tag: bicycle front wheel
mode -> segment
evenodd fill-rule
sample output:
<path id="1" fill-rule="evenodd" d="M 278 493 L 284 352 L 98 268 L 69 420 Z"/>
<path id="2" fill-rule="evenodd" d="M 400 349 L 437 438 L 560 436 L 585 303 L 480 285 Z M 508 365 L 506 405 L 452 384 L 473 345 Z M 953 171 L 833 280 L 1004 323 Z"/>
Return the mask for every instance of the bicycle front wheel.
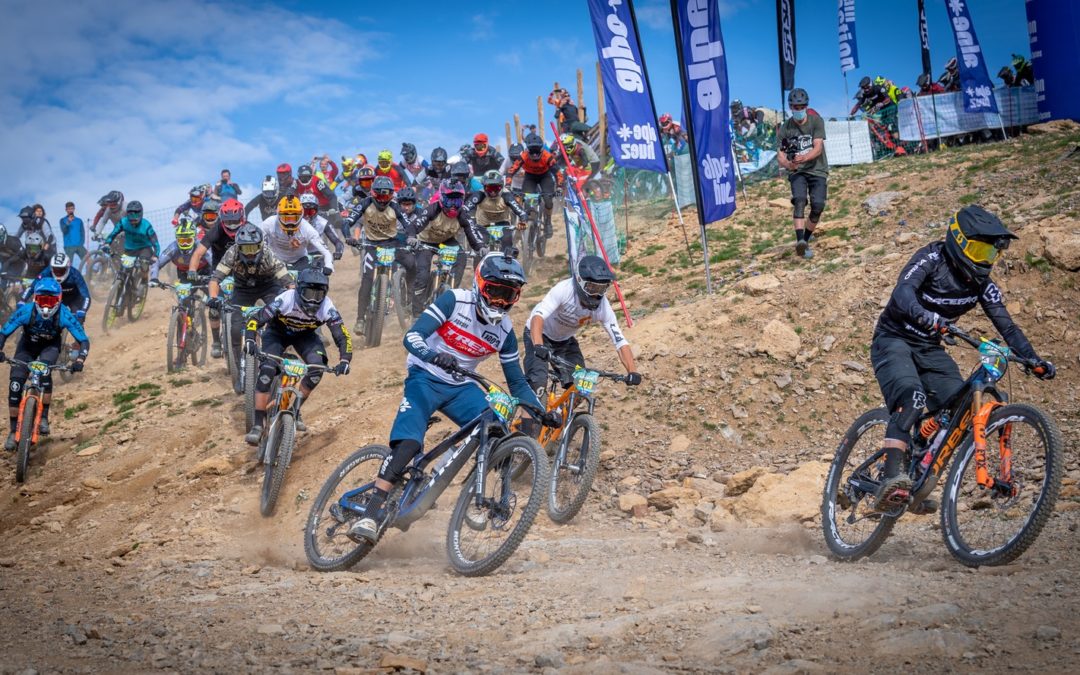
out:
<path id="1" fill-rule="evenodd" d="M 191 356 L 192 366 L 205 366 L 209 351 L 210 335 L 207 314 L 204 308 L 200 307 L 194 310 L 195 314 L 192 323 L 191 328 L 188 332 L 186 344 Z"/>
<path id="2" fill-rule="evenodd" d="M 821 510 L 824 538 L 829 549 L 840 560 L 853 561 L 872 554 L 881 546 L 890 534 L 898 516 L 874 511 L 871 507 L 873 493 L 859 486 L 876 486 L 884 468 L 883 441 L 889 414 L 883 407 L 865 413 L 856 420 L 847 431 L 838 447 L 826 479 Z"/>
<path id="3" fill-rule="evenodd" d="M 387 290 L 388 279 L 386 273 L 378 272 L 375 277 L 373 288 L 373 295 L 368 309 L 366 332 L 366 347 L 378 347 L 381 343 L 382 332 L 385 322 Z"/>
<path id="4" fill-rule="evenodd" d="M 255 412 L 256 381 L 258 372 L 258 360 L 254 357 L 250 355 L 245 355 L 244 360 L 244 369 L 243 386 L 245 418 L 245 431 L 249 431 L 254 424 Z"/>
<path id="5" fill-rule="evenodd" d="M 413 322 L 411 311 L 412 294 L 411 294 L 404 269 L 398 265 L 395 269 L 391 278 L 391 286 L 396 314 L 398 321 L 402 331 L 407 331 L 411 326 Z"/>
<path id="6" fill-rule="evenodd" d="M 260 513 L 265 517 L 272 516 L 290 462 L 295 443 L 295 420 L 291 411 L 285 411 L 275 417 L 267 435 L 265 453 L 263 458 L 264 472 L 260 498 Z"/>
<path id="7" fill-rule="evenodd" d="M 515 435 L 499 444 L 487 463 L 482 507 L 476 504 L 478 477 L 475 470 L 466 478 L 449 522 L 447 541 L 447 551 L 451 564 L 458 573 L 467 576 L 481 576 L 493 572 L 512 555 L 526 535 L 544 501 L 549 473 L 547 456 L 534 439 Z"/>
<path id="8" fill-rule="evenodd" d="M 138 320 L 142 315 L 146 304 L 148 286 L 143 279 L 139 278 L 133 282 L 129 290 L 130 295 L 127 310 L 129 320 L 133 322 Z"/>
<path id="9" fill-rule="evenodd" d="M 174 307 L 171 313 L 169 324 L 167 339 L 167 372 L 172 373 L 178 370 L 182 367 L 182 361 L 183 347 L 180 342 L 183 329 L 179 323 L 187 320 L 179 309 Z"/>
<path id="10" fill-rule="evenodd" d="M 22 417 L 19 421 L 20 437 L 17 448 L 16 465 L 16 482 L 21 483 L 25 482 L 28 470 L 29 458 L 32 443 L 38 398 L 31 396 L 26 399 L 22 412 Z"/>
<path id="11" fill-rule="evenodd" d="M 550 519 L 558 524 L 566 523 L 573 519 L 586 500 L 599 467 L 600 459 L 600 428 L 591 414 L 576 415 L 565 430 L 566 450 L 558 452 L 551 473 L 547 508 Z"/>
<path id="12" fill-rule="evenodd" d="M 111 287 L 103 314 L 102 328 L 104 333 L 108 334 L 110 329 L 115 326 L 117 320 L 121 312 L 121 303 L 124 287 L 122 280 L 117 279 Z"/>
<path id="13" fill-rule="evenodd" d="M 955 558 L 967 566 L 991 566 L 1008 564 L 1018 558 L 1034 543 L 1052 512 L 1059 492 L 1063 468 L 1061 432 L 1051 417 L 1038 408 L 1025 404 L 1010 404 L 996 408 L 991 414 L 986 427 L 987 448 L 986 469 L 995 480 L 994 488 L 985 489 L 977 482 L 974 443 L 970 442 L 963 453 L 954 461 L 945 484 L 941 514 L 942 533 L 946 547 Z"/>

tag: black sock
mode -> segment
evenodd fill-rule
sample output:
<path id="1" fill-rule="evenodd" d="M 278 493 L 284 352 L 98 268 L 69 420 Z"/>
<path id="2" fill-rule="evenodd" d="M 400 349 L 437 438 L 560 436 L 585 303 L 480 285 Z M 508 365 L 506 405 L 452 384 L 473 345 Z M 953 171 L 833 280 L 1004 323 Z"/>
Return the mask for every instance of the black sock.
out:
<path id="1" fill-rule="evenodd" d="M 212 325 L 211 329 L 212 337 L 212 341 L 220 343 L 221 339 L 221 333 L 220 326 L 214 327 Z"/>
<path id="2" fill-rule="evenodd" d="M 11 433 L 15 433 L 17 428 L 18 420 L 18 416 L 10 417 L 10 429 Z"/>
<path id="3" fill-rule="evenodd" d="M 365 512 L 365 515 L 369 515 L 373 516 L 384 504 L 388 496 L 387 492 L 377 487 L 373 487 L 368 496 Z"/>
<path id="4" fill-rule="evenodd" d="M 47 404 L 42 404 L 42 410 L 41 421 L 48 421 L 49 414 L 51 403 Z"/>
<path id="5" fill-rule="evenodd" d="M 898 448 L 884 447 L 885 455 L 885 478 L 890 478 L 896 476 L 900 473 L 900 469 L 901 459 L 903 451 Z"/>
<path id="6" fill-rule="evenodd" d="M 796 229 L 796 236 L 797 242 L 801 242 L 805 241 L 805 229 Z"/>
<path id="7" fill-rule="evenodd" d="M 254 426 L 261 426 L 265 423 L 266 415 L 266 410 L 254 410 Z"/>

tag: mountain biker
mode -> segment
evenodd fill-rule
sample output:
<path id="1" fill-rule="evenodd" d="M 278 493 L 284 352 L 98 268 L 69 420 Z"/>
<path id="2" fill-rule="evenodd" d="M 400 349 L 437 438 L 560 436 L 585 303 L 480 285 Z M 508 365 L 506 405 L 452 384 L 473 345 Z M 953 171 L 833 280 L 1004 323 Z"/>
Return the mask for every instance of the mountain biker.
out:
<path id="1" fill-rule="evenodd" d="M 405 172 L 402 168 L 393 162 L 392 152 L 388 149 L 384 149 L 378 153 L 377 162 L 375 169 L 375 177 L 384 176 L 389 178 L 392 182 L 395 191 L 404 187 L 407 183 Z"/>
<path id="2" fill-rule="evenodd" d="M 517 215 L 519 227 L 524 228 L 527 220 L 527 213 L 517 202 L 510 191 L 505 188 L 505 182 L 501 173 L 496 170 L 490 170 L 483 174 L 481 181 L 483 189 L 470 194 L 464 206 L 465 210 L 474 214 L 476 223 L 481 227 L 502 224 L 510 225 L 512 214 Z M 509 253 L 513 245 L 513 232 L 508 228 L 503 231 L 500 243 L 502 253 Z"/>
<path id="3" fill-rule="evenodd" d="M 71 266 L 71 259 L 66 253 L 58 252 L 51 257 L 49 266 L 43 269 L 37 276 L 31 286 L 24 291 L 22 302 L 29 302 L 38 288 L 45 279 L 52 279 L 59 283 L 62 291 L 62 302 L 82 325 L 84 322 L 92 301 L 89 289 L 82 274 Z"/>
<path id="4" fill-rule="evenodd" d="M 296 186 L 296 197 L 308 193 L 314 194 L 319 203 L 319 211 L 325 213 L 337 204 L 336 196 L 326 181 L 315 177 L 309 165 L 301 165 L 297 171 Z"/>
<path id="5" fill-rule="evenodd" d="M 181 216 L 186 215 L 193 221 L 198 219 L 201 214 L 206 197 L 201 186 L 196 186 L 190 189 L 188 199 L 174 210 L 174 216 L 171 224 L 175 227 L 178 223 Z"/>
<path id="6" fill-rule="evenodd" d="M 411 187 L 407 186 L 396 193 L 396 201 L 401 208 L 401 212 L 407 223 L 413 222 L 420 214 L 423 210 L 417 208 L 418 199 L 415 190 Z"/>
<path id="7" fill-rule="evenodd" d="M 451 181 L 456 181 L 461 182 L 468 192 L 472 192 L 482 190 L 482 186 L 478 177 L 473 175 L 472 170 L 468 162 L 461 159 L 451 163 L 449 169 L 449 177 Z"/>
<path id="8" fill-rule="evenodd" d="M 143 217 L 143 208 L 140 201 L 132 201 L 126 205 L 126 215 L 114 228 L 111 234 L 105 238 L 103 247 L 107 252 L 116 236 L 124 232 L 123 249 L 127 255 L 131 255 L 152 263 L 160 254 L 160 245 L 156 234 L 150 221 Z M 145 264 L 141 269 L 142 279 L 145 284 L 148 280 L 148 273 L 149 265 Z"/>
<path id="9" fill-rule="evenodd" d="M 425 171 L 429 165 L 428 163 L 422 156 L 418 155 L 416 147 L 414 144 L 406 142 L 402 144 L 401 155 L 402 161 L 399 165 L 405 173 L 406 183 L 410 186 L 416 186 L 419 181 L 423 178 Z"/>
<path id="10" fill-rule="evenodd" d="M 446 179 L 440 185 L 437 201 L 428 206 L 410 225 L 406 231 L 408 244 L 413 247 L 418 241 L 428 245 L 419 249 L 416 255 L 416 278 L 414 286 L 413 313 L 418 316 L 424 309 L 424 303 L 431 280 L 431 259 L 439 245 L 458 246 L 457 235 L 463 229 L 472 250 L 486 254 L 483 244 L 484 239 L 477 229 L 476 223 L 464 206 L 465 191 L 461 183 Z M 455 285 L 459 284 L 464 272 L 467 256 L 459 255 L 454 267 Z"/>
<path id="11" fill-rule="evenodd" d="M 39 232 L 31 232 L 22 240 L 22 277 L 27 278 L 36 278 L 48 265 L 50 258 L 46 249 L 44 239 Z"/>
<path id="12" fill-rule="evenodd" d="M 262 184 L 261 192 L 251 199 L 247 203 L 244 207 L 246 217 L 250 217 L 251 212 L 258 207 L 260 220 L 264 221 L 273 216 L 276 212 L 276 204 L 280 199 L 277 179 L 273 176 L 267 175 Z"/>
<path id="13" fill-rule="evenodd" d="M 931 76 L 927 73 L 921 73 L 917 79 L 917 83 L 918 89 L 917 96 L 923 96 L 944 93 L 945 91 L 944 87 L 940 84 L 931 80 Z"/>
<path id="14" fill-rule="evenodd" d="M 300 271 L 295 289 L 286 290 L 252 316 L 245 331 L 245 349 L 250 356 L 255 354 L 255 330 L 261 330 L 261 351 L 279 357 L 291 346 L 306 364 L 327 365 L 326 347 L 318 333 L 319 326 L 326 325 L 339 351 L 339 361 L 333 370 L 339 376 L 349 372 L 352 355 L 352 341 L 339 313 L 328 295 L 329 278 L 318 270 L 310 268 Z M 254 423 L 244 439 L 249 445 L 258 445 L 263 432 L 272 381 L 277 375 L 277 363 L 266 359 L 261 365 L 255 385 L 255 404 Z M 306 374 L 300 383 L 300 406 L 308 399 L 322 377 L 321 371 Z M 297 415 L 297 429 L 305 431 Z"/>
<path id="15" fill-rule="evenodd" d="M 159 278 L 160 270 L 170 262 L 176 267 L 178 279 L 190 280 L 191 262 L 194 255 L 197 239 L 197 228 L 191 219 L 186 215 L 182 215 L 174 230 L 175 240 L 166 247 L 158 258 L 151 266 L 149 274 L 151 287 L 161 285 Z M 209 255 L 203 255 L 199 261 L 199 265 L 195 271 L 197 275 L 195 283 L 203 284 L 207 282 L 212 269 L 212 262 Z M 220 342 L 220 325 L 213 335 L 214 342 Z"/>
<path id="16" fill-rule="evenodd" d="M 62 336 L 66 329 L 79 344 L 80 350 L 76 359 L 71 365 L 71 372 L 81 372 L 89 351 L 89 341 L 82 326 L 68 308 L 61 303 L 61 285 L 54 279 L 42 279 L 37 285 L 32 302 L 19 305 L 0 330 L 0 362 L 5 361 L 4 345 L 12 333 L 21 328 L 22 332 L 13 358 L 23 361 L 40 361 L 50 364 L 56 363 L 62 347 Z M 12 451 L 16 448 L 15 434 L 24 385 L 29 372 L 26 366 L 13 365 L 10 372 L 9 399 L 10 432 L 5 443 L 5 450 Z M 42 410 L 38 433 L 46 436 L 51 432 L 48 419 L 52 396 L 52 380 L 51 373 L 41 379 L 43 389 Z"/>
<path id="17" fill-rule="evenodd" d="M 477 266 L 474 286 L 471 290 L 449 289 L 427 307 L 406 334 L 403 343 L 408 352 L 404 394 L 390 434 L 390 452 L 383 461 L 362 517 L 351 526 L 350 534 L 375 542 L 384 523 L 386 498 L 410 462 L 422 449 L 429 418 L 439 410 L 461 427 L 489 408 L 483 390 L 470 381 L 454 377 L 455 369 L 473 370 L 487 357 L 497 353 L 512 396 L 534 405 L 540 405 L 520 369 L 517 342 L 508 312 L 518 300 L 526 279 L 520 264 L 513 258 L 494 253 L 485 256 Z M 541 421 L 556 428 L 561 422 L 557 414 L 546 413 Z"/>
<path id="18" fill-rule="evenodd" d="M 96 235 L 99 234 L 98 226 L 100 222 L 104 221 L 100 232 L 104 232 L 105 222 L 114 226 L 119 223 L 124 214 L 125 201 L 124 196 L 121 191 L 113 190 L 102 197 L 98 200 L 99 208 L 91 223 L 91 232 Z"/>
<path id="19" fill-rule="evenodd" d="M 573 277 L 558 282 L 533 309 L 523 332 L 524 356 L 524 369 L 528 382 L 540 400 L 545 400 L 548 367 L 547 362 L 552 354 L 584 368 L 585 360 L 575 336 L 578 329 L 591 322 L 598 322 L 610 336 L 620 360 L 628 373 L 627 385 L 639 385 L 642 377 L 637 371 L 630 344 L 619 329 L 617 319 L 605 295 L 616 277 L 607 264 L 600 256 L 586 255 L 579 260 Z M 573 382 L 572 373 L 553 365 L 565 389 Z M 534 425 L 527 425 L 526 432 L 537 430 Z"/>
<path id="20" fill-rule="evenodd" d="M 400 243 L 398 237 L 399 231 L 404 231 L 408 223 L 400 206 L 393 201 L 394 187 L 390 178 L 384 174 L 375 178 L 370 196 L 351 209 L 344 222 L 350 233 L 346 241 L 351 246 L 363 246 L 363 262 L 361 268 L 361 282 L 357 298 L 357 318 L 354 328 L 357 334 L 366 334 L 366 317 L 376 265 L 376 247 L 397 248 Z"/>
<path id="21" fill-rule="evenodd" d="M 505 160 L 499 151 L 490 147 L 488 136 L 482 132 L 474 135 L 473 144 L 467 156 L 463 157 L 470 164 L 474 175 L 480 176 L 491 170 L 501 170 Z"/>
<path id="22" fill-rule="evenodd" d="M 208 289 L 209 298 L 206 303 L 209 310 L 220 311 L 224 304 L 219 283 L 231 275 L 234 280 L 234 290 L 229 302 L 234 306 L 245 307 L 255 306 L 258 301 L 268 304 L 288 287 L 292 287 L 292 280 L 284 263 L 267 247 L 262 229 L 252 223 L 246 223 L 236 232 L 234 245 L 227 249 L 212 273 Z M 241 321 L 235 321 L 229 337 L 234 350 L 239 350 L 241 343 Z"/>
<path id="23" fill-rule="evenodd" d="M 960 91 L 961 84 L 957 61 L 956 57 L 952 57 L 945 65 L 945 72 L 937 80 L 942 86 L 945 92 L 951 92 Z"/>
<path id="24" fill-rule="evenodd" d="M 341 260 L 344 250 L 344 243 L 338 236 L 334 228 L 329 226 L 328 220 L 318 213 L 318 200 L 312 195 L 307 193 L 299 197 L 304 219 L 321 237 L 325 237 L 335 248 L 332 257 L 333 261 Z"/>
<path id="25" fill-rule="evenodd" d="M 352 191 L 352 196 L 348 203 L 342 205 L 342 211 L 353 208 L 370 195 L 371 187 L 375 177 L 375 172 L 373 167 L 369 166 L 365 166 L 357 171 L 357 182 Z M 342 232 L 345 237 L 351 236 L 341 219 L 339 219 L 338 227 Z"/>
<path id="26" fill-rule="evenodd" d="M 879 84 L 867 76 L 860 79 L 859 90 L 855 96 L 855 103 L 849 112 L 849 116 L 854 114 L 861 109 L 868 114 L 874 113 L 893 102 L 889 95 L 889 89 L 883 84 Z M 879 76 L 878 80 L 883 80 Z"/>
<path id="27" fill-rule="evenodd" d="M 520 143 L 514 143 L 508 147 L 508 156 L 504 161 L 503 165 L 500 169 L 504 176 L 507 174 L 514 161 L 524 152 L 524 146 Z M 524 172 L 519 172 L 513 176 L 509 187 L 515 193 L 520 192 L 522 183 L 524 178 Z"/>
<path id="28" fill-rule="evenodd" d="M 279 201 L 276 218 L 265 221 L 259 226 L 265 237 L 264 244 L 274 255 L 290 269 L 299 271 L 311 265 L 310 255 L 321 256 L 323 273 L 330 275 L 333 271 L 332 254 L 323 242 L 321 236 L 310 223 L 303 219 L 303 210 L 299 198 L 286 196 Z"/>
<path id="29" fill-rule="evenodd" d="M 17 237 L 9 236 L 6 228 L 0 223 L 0 271 L 9 278 L 23 278 L 26 265 L 24 257 L 24 248 L 22 243 Z"/>
<path id="30" fill-rule="evenodd" d="M 523 170 L 522 190 L 526 193 L 541 192 L 544 208 L 543 220 L 545 239 L 552 236 L 551 216 L 553 207 L 553 197 L 557 182 L 556 158 L 552 153 L 544 148 L 543 142 L 539 135 L 532 133 L 525 138 L 525 151 L 516 158 L 507 173 L 506 180 L 508 185 L 519 170 Z"/>
<path id="31" fill-rule="evenodd" d="M 807 259 L 812 258 L 813 253 L 809 245 L 826 204 L 827 194 L 828 163 L 825 151 L 825 123 L 819 115 L 807 113 L 809 98 L 805 89 L 795 88 L 789 93 L 788 102 L 792 112 L 791 117 L 782 124 L 777 133 L 777 139 L 782 149 L 777 155 L 780 166 L 789 171 L 788 177 L 792 194 L 794 228 L 796 236 L 796 254 Z M 803 214 L 808 201 L 810 206 L 809 219 Z M 789 152 L 795 153 L 790 159 Z"/>
<path id="32" fill-rule="evenodd" d="M 1007 310 L 1001 290 L 989 276 L 993 266 L 1015 236 L 996 216 L 977 204 L 962 208 L 950 219 L 944 241 L 931 243 L 916 252 L 901 271 L 896 285 L 873 333 L 870 356 L 878 383 L 891 415 L 885 433 L 884 450 L 886 454 L 884 477 L 876 493 L 874 506 L 879 509 L 897 497 L 906 497 L 912 485 L 901 461 L 910 444 L 912 428 L 926 406 L 933 412 L 942 407 L 965 383 L 957 366 L 941 345 L 941 338 L 954 321 L 979 305 L 1011 349 L 1023 357 L 1039 362 L 1034 374 L 1042 379 L 1052 379 L 1057 371 L 1052 363 L 1040 358 Z M 935 504 L 923 512 L 933 512 Z"/>
<path id="33" fill-rule="evenodd" d="M 688 137 L 686 132 L 679 123 L 675 121 L 670 113 L 664 113 L 658 118 L 659 130 L 663 146 L 670 149 L 672 153 L 679 154 L 688 143 Z"/>
<path id="34" fill-rule="evenodd" d="M 201 236 L 205 236 L 206 231 L 212 228 L 219 221 L 221 213 L 222 203 L 214 199 L 208 199 L 203 202 L 198 216 L 194 221 L 197 229 Z"/>
<path id="35" fill-rule="evenodd" d="M 203 259 L 209 252 L 211 265 L 223 259 L 227 250 L 233 246 L 236 234 L 246 221 L 244 209 L 237 200 L 229 200 L 222 207 L 219 221 L 198 240 L 188 263 L 187 280 L 192 283 L 198 283 L 202 280 L 199 271 L 204 266 Z M 218 308 L 208 306 L 209 322 L 213 337 L 211 352 L 213 358 L 220 358 L 222 354 L 222 346 L 220 340 L 220 313 Z"/>
<path id="36" fill-rule="evenodd" d="M 589 143 L 579 140 L 574 134 L 562 134 L 560 138 L 572 165 L 580 172 L 586 169 L 590 172 L 582 179 L 575 178 L 579 183 L 579 188 L 583 191 L 600 174 L 601 164 L 599 156 Z M 564 163 L 560 152 L 556 156 L 559 166 Z"/>
<path id="37" fill-rule="evenodd" d="M 291 191 L 294 195 L 297 190 L 296 183 L 293 174 L 293 169 L 289 163 L 282 163 L 276 169 L 276 176 L 278 188 L 278 192 L 273 202 L 275 207 L 280 198 Z"/>
<path id="38" fill-rule="evenodd" d="M 448 158 L 447 151 L 441 147 L 437 147 L 432 151 L 430 164 L 425 170 L 425 179 L 432 181 L 437 185 L 441 181 L 449 176 L 447 164 Z"/>

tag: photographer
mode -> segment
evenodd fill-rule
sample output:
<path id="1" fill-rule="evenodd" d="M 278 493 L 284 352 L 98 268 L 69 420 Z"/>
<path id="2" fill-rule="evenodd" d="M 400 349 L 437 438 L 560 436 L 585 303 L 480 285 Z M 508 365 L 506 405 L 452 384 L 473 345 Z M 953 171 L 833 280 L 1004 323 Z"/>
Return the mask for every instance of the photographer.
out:
<path id="1" fill-rule="evenodd" d="M 828 163 L 825 153 L 825 124 L 820 115 L 808 113 L 809 96 L 804 89 L 796 88 L 789 93 L 788 102 L 792 115 L 778 129 L 780 149 L 778 160 L 781 167 L 788 170 L 792 193 L 793 214 L 796 237 L 796 253 L 809 260 L 813 256 L 809 243 L 825 207 L 827 192 Z M 809 200 L 810 205 L 809 222 L 803 213 Z"/>

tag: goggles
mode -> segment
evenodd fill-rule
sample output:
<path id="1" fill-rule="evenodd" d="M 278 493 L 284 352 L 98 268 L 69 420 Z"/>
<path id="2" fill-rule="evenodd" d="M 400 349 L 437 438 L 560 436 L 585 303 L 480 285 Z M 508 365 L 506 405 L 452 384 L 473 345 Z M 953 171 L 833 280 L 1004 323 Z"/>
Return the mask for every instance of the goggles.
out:
<path id="1" fill-rule="evenodd" d="M 967 258 L 977 264 L 991 265 L 999 258 L 1002 251 L 1008 248 L 1010 239 L 1002 238 L 993 243 L 970 239 L 964 235 L 959 225 L 954 219 L 949 228 L 949 234 Z"/>
<path id="2" fill-rule="evenodd" d="M 373 197 L 375 201 L 379 202 L 384 204 L 390 202 L 393 197 L 393 190 L 380 189 L 373 192 Z"/>
<path id="3" fill-rule="evenodd" d="M 377 163 L 378 167 L 384 170 L 389 169 L 393 161 L 390 160 L 380 159 Z"/>
<path id="4" fill-rule="evenodd" d="M 366 190 L 370 189 L 371 186 L 374 180 L 371 176 L 367 178 L 360 178 L 358 181 L 359 185 Z"/>
<path id="5" fill-rule="evenodd" d="M 791 106 L 790 104 L 790 109 L 794 111 L 799 111 L 804 110 L 808 107 L 805 104 L 801 105 L 792 104 Z"/>
<path id="6" fill-rule="evenodd" d="M 485 280 L 481 287 L 480 292 L 488 303 L 498 308 L 507 309 L 511 307 L 518 301 L 521 291 L 520 287 L 507 285 Z"/>
<path id="7" fill-rule="evenodd" d="M 300 297 L 304 300 L 313 303 L 321 303 L 327 294 L 327 290 L 325 287 L 315 286 L 307 286 L 299 289 Z"/>
<path id="8" fill-rule="evenodd" d="M 36 305 L 44 309 L 51 309 L 56 307 L 60 303 L 61 299 L 59 295 L 34 295 L 34 301 Z"/>
<path id="9" fill-rule="evenodd" d="M 65 280 L 69 273 L 71 267 L 51 267 L 51 269 L 53 276 L 56 280 L 61 281 Z"/>
<path id="10" fill-rule="evenodd" d="M 487 150 L 488 147 L 487 143 L 480 142 L 474 144 L 474 149 L 479 152 L 483 152 Z"/>
<path id="11" fill-rule="evenodd" d="M 195 242 L 195 237 L 178 237 L 176 240 L 177 246 L 182 250 L 187 250 L 193 247 Z"/>
<path id="12" fill-rule="evenodd" d="M 460 209 L 463 205 L 463 197 L 443 197 L 440 201 L 443 208 L 450 209 Z"/>
<path id="13" fill-rule="evenodd" d="M 203 221 L 207 223 L 214 223 L 218 220 L 219 214 L 213 211 L 206 211 L 202 213 Z"/>
<path id="14" fill-rule="evenodd" d="M 484 191 L 490 196 L 497 196 L 502 192 L 503 188 L 503 184 L 491 184 L 484 186 Z"/>
<path id="15" fill-rule="evenodd" d="M 605 295 L 610 287 L 610 282 L 583 281 L 581 283 L 581 287 L 588 296 L 599 297 Z"/>
<path id="16" fill-rule="evenodd" d="M 190 195 L 190 201 L 191 205 L 196 207 L 200 206 L 204 201 L 204 197 L 201 195 Z"/>
<path id="17" fill-rule="evenodd" d="M 288 213 L 284 214 L 279 214 L 278 219 L 284 230 L 288 226 L 297 226 L 301 218 L 301 214 L 293 213 Z"/>
<path id="18" fill-rule="evenodd" d="M 303 207 L 303 215 L 306 217 L 315 217 L 318 213 L 318 206 L 311 206 L 309 207 Z"/>
<path id="19" fill-rule="evenodd" d="M 141 212 L 127 212 L 126 216 L 130 220 L 128 221 L 137 222 L 141 221 L 143 216 Z"/>
<path id="20" fill-rule="evenodd" d="M 247 258 L 251 258 L 259 254 L 262 248 L 261 244 L 253 243 L 245 243 L 243 244 L 238 244 L 239 253 Z"/>

